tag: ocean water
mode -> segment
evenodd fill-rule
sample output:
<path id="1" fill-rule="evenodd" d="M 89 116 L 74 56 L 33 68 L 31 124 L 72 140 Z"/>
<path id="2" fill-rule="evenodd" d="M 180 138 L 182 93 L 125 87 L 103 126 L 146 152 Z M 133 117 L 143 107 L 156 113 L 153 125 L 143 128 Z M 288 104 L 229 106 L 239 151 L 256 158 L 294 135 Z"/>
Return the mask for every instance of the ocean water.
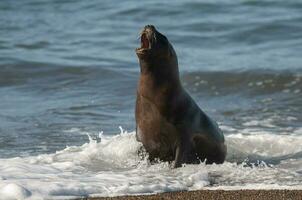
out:
<path id="1" fill-rule="evenodd" d="M 92 196 L 111 196 L 131 194 L 147 194 L 171 191 L 209 189 L 302 189 L 302 3 L 298 0 L 258 0 L 176 1 L 169 3 L 161 1 L 98 1 L 38 0 L 16 1 L 0 1 L 0 199 L 61 199 Z M 142 145 L 135 140 L 134 108 L 139 69 L 135 48 L 139 46 L 139 31 L 147 24 L 154 24 L 158 30 L 167 36 L 177 52 L 182 83 L 202 109 L 218 122 L 225 135 L 228 148 L 227 161 L 221 165 L 186 165 L 178 169 L 171 169 L 168 163 L 149 164 L 147 159 L 138 156 L 137 151 Z"/>

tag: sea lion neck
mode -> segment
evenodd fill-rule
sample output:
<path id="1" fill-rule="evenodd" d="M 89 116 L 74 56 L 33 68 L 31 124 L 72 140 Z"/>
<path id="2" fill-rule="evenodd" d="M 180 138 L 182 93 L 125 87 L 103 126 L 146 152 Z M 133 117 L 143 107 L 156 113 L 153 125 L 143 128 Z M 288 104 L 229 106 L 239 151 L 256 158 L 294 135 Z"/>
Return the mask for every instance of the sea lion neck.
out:
<path id="1" fill-rule="evenodd" d="M 157 85 L 161 85 L 166 83 L 173 84 L 180 84 L 179 72 L 177 63 L 157 62 L 152 62 L 141 60 L 140 61 L 140 68 L 141 76 L 148 76 L 150 80 L 153 80 L 156 84 Z"/>

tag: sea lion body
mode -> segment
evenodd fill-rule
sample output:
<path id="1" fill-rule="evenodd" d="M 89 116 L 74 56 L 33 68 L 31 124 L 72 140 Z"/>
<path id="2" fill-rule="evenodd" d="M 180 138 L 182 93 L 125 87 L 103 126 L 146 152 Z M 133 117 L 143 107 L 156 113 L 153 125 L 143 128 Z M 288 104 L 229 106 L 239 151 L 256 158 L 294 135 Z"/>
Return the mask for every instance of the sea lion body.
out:
<path id="1" fill-rule="evenodd" d="M 159 159 L 165 161 L 174 161 L 174 167 L 179 167 L 185 163 L 196 163 L 206 160 L 207 164 L 216 163 L 223 163 L 226 155 L 226 148 L 223 134 L 216 123 L 205 114 L 198 106 L 182 86 L 179 77 L 178 65 L 176 53 L 166 37 L 157 31 L 153 26 L 149 25 L 144 28 L 141 37 L 142 47 L 136 50 L 139 60 L 141 71 L 137 92 L 136 107 L 135 111 L 137 140 L 143 143 L 144 147 L 149 154 L 149 160 Z"/>

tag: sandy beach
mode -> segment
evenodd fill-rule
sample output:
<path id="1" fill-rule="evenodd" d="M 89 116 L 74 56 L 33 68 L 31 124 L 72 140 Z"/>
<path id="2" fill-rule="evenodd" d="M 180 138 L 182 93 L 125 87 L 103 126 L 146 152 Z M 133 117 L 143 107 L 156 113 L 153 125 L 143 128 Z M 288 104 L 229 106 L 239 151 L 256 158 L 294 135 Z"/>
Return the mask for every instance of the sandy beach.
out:
<path id="1" fill-rule="evenodd" d="M 128 196 L 110 197 L 88 198 L 82 198 L 82 200 L 140 200 L 144 199 L 149 200 L 159 200 L 157 199 L 166 200 L 184 200 L 182 199 L 191 200 L 207 200 L 212 199 L 219 200 L 217 199 L 226 200 L 235 200 L 239 199 L 248 200 L 255 200 L 253 199 L 262 200 L 302 200 L 302 190 L 233 190 L 229 191 L 223 190 L 201 190 L 197 191 L 193 191 L 171 192 L 152 195 Z"/>

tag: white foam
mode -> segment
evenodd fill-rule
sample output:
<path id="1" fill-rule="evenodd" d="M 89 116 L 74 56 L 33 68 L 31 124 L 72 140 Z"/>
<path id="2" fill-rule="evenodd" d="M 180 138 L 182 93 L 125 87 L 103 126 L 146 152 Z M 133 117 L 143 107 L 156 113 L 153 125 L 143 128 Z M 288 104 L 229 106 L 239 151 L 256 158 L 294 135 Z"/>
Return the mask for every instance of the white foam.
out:
<path id="1" fill-rule="evenodd" d="M 30 195 L 31 197 L 31 192 L 29 191 L 25 188 L 17 184 L 11 183 L 8 184 L 4 186 L 0 189 L 0 199 L 4 199 L 8 200 L 9 199 L 24 199 L 29 197 Z"/>
<path id="2" fill-rule="evenodd" d="M 278 135 L 270 134 L 264 131 L 260 132 L 253 130 L 252 134 L 232 134 L 227 136 L 227 141 L 228 145 L 233 152 L 228 151 L 230 157 L 232 153 L 235 154 L 241 153 L 248 154 L 256 154 L 262 156 L 268 156 L 273 157 L 285 155 L 294 154 L 302 151 L 302 135 Z"/>
<path id="3" fill-rule="evenodd" d="M 258 127 L 261 126 L 271 128 L 276 126 L 272 125 L 273 120 L 269 118 L 268 119 L 262 120 L 261 121 L 257 120 L 253 120 L 246 122 L 245 122 L 241 125 L 246 126 L 254 126 Z"/>
<path id="4" fill-rule="evenodd" d="M 203 170 L 204 166 L 200 165 L 179 169 L 172 170 L 167 163 L 160 163 L 155 165 L 151 165 L 145 160 L 140 160 L 137 155 L 137 151 L 141 144 L 136 141 L 134 133 L 130 133 L 111 137 L 103 137 L 100 144 L 90 138 L 90 142 L 78 147 L 77 146 L 69 147 L 54 154 L 48 154 L 31 157 L 23 158 L 0 159 L 0 173 L 2 178 L 0 181 L 1 194 L 5 194 L 8 197 L 19 199 L 62 198 L 67 198 L 89 196 L 112 196 L 128 194 L 153 193 L 169 191 L 186 190 L 203 187 L 208 184 L 207 177 L 207 173 Z"/>
<path id="5" fill-rule="evenodd" d="M 122 134 L 115 136 L 108 137 L 102 135 L 100 143 L 89 138 L 89 142 L 79 146 L 71 146 L 55 153 L 21 158 L 0 159 L 0 195 L 8 199 L 61 199 L 90 196 L 109 196 L 139 194 L 145 194 L 184 190 L 196 190 L 206 188 L 224 188 L 228 189 L 247 188 L 256 188 L 260 185 L 266 188 L 295 188 L 301 186 L 301 159 L 295 158 L 282 159 L 280 164 L 272 167 L 262 164 L 258 166 L 246 167 L 242 164 L 237 164 L 230 160 L 239 155 L 243 157 L 252 154 L 274 157 L 293 155 L 302 151 L 302 136 L 276 135 L 266 133 L 254 132 L 250 135 L 244 134 L 233 134 L 226 137 L 229 153 L 228 160 L 222 165 L 188 165 L 178 169 L 171 169 L 168 163 L 149 164 L 147 159 L 141 160 L 137 154 L 141 144 L 136 141 L 134 132 L 125 134 L 122 129 Z"/>

